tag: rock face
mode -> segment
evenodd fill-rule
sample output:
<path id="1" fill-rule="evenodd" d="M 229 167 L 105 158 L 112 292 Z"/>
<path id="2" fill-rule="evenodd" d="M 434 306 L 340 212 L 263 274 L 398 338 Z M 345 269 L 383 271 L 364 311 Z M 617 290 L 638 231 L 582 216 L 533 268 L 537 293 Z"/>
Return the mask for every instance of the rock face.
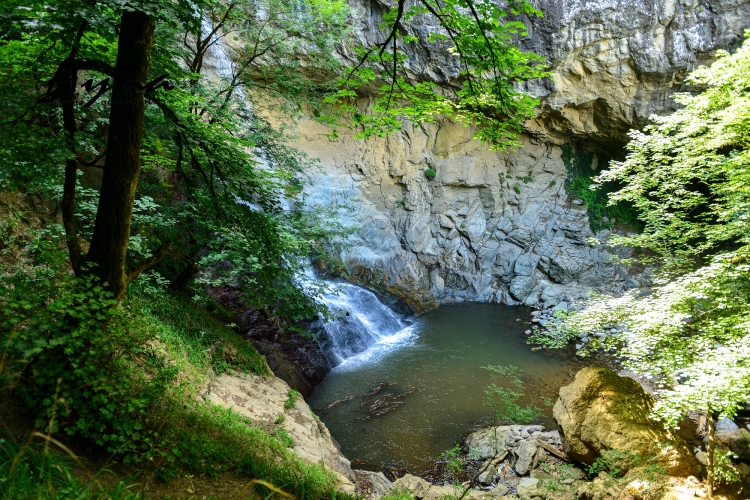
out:
<path id="1" fill-rule="evenodd" d="M 304 339 L 295 333 L 289 332 L 284 333 L 261 312 L 245 304 L 238 289 L 231 286 L 220 287 L 207 287 L 207 291 L 212 298 L 225 309 L 233 313 L 232 321 L 235 325 L 234 329 L 252 344 L 265 358 L 272 372 L 307 398 L 331 369 L 317 342 Z"/>
<path id="2" fill-rule="evenodd" d="M 750 4 L 742 0 L 556 0 L 538 0 L 531 3 L 545 14 L 542 18 L 521 19 L 528 27 L 529 36 L 520 40 L 521 46 L 546 58 L 555 74 L 550 80 L 531 82 L 525 90 L 542 99 L 542 112 L 529 128 L 546 137 L 595 140 L 610 148 L 612 139 L 623 142 L 628 129 L 642 126 L 651 114 L 664 112 L 674 108 L 669 94 L 680 89 L 685 74 L 699 64 L 708 62 L 717 48 L 732 49 L 741 42 L 744 29 L 750 25 Z M 448 43 L 429 44 L 424 40 L 427 29 L 435 29 L 435 21 L 428 16 L 420 16 L 404 23 L 405 29 L 420 38 L 420 42 L 403 47 L 409 58 L 405 65 L 412 77 L 445 84 L 455 81 L 459 73 L 458 60 L 447 52 Z M 364 0 L 352 0 L 354 33 L 358 40 L 369 45 L 383 41 L 384 35 L 378 28 L 383 14 L 392 2 L 371 2 Z M 349 60 L 353 59 L 353 54 L 344 54 Z"/>
<path id="3" fill-rule="evenodd" d="M 625 142 L 628 129 L 642 126 L 650 114 L 672 109 L 671 93 L 681 90 L 684 74 L 699 63 L 709 61 L 716 48 L 730 48 L 741 43 L 743 29 L 750 24 L 750 2 L 739 0 L 636 0 L 539 0 L 534 4 L 546 14 L 542 19 L 525 20 L 530 34 L 521 44 L 548 58 L 555 75 L 549 80 L 528 83 L 526 90 L 542 100 L 539 116 L 528 123 L 523 149 L 504 154 L 494 153 L 472 139 L 473 131 L 444 119 L 419 126 L 407 124 L 401 132 L 384 139 L 357 141 L 347 132 L 335 140 L 328 138 L 329 130 L 311 120 L 299 123 L 297 147 L 322 160 L 323 172 L 314 178 L 308 194 L 309 203 L 337 207 L 344 222 L 360 228 L 342 257 L 354 280 L 403 297 L 418 312 L 443 303 L 468 300 L 549 305 L 583 296 L 589 288 L 608 293 L 626 289 L 627 271 L 610 260 L 611 248 L 587 242 L 591 236 L 606 244 L 608 234 L 591 235 L 584 207 L 569 203 L 563 188 L 566 172 L 558 145 L 565 140 L 582 140 L 613 153 Z M 456 80 L 459 68 L 444 43 L 429 44 L 423 38 L 434 20 L 422 15 L 405 22 L 405 29 L 421 39 L 405 48 L 409 56 L 406 66 L 415 78 L 444 84 Z M 390 3 L 352 0 L 354 37 L 369 45 L 382 40 L 378 25 Z M 434 180 L 427 179 L 424 173 L 429 167 L 438 173 Z"/>
<path id="4" fill-rule="evenodd" d="M 565 450 L 575 460 L 591 464 L 603 450 L 617 450 L 638 453 L 645 457 L 652 457 L 672 475 L 686 476 L 697 472 L 697 464 L 683 439 L 665 430 L 657 423 L 648 419 L 654 401 L 637 382 L 629 378 L 624 378 L 604 368 L 584 368 L 577 374 L 573 383 L 560 389 L 560 396 L 553 409 L 553 416 L 558 425 Z"/>
<path id="5" fill-rule="evenodd" d="M 355 477 L 348 461 L 341 453 L 324 424 L 314 416 L 310 409 L 304 401 L 297 400 L 293 408 L 286 409 L 285 404 L 288 398 L 289 386 L 282 380 L 273 376 L 265 377 L 246 374 L 242 375 L 223 374 L 214 379 L 211 389 L 207 397 L 208 401 L 233 410 L 259 424 L 266 426 L 281 426 L 294 441 L 293 452 L 305 461 L 318 464 L 323 463 L 327 469 L 334 471 L 338 478 L 340 489 L 353 494 Z M 378 488 L 382 489 L 382 485 L 378 484 Z"/>
<path id="6" fill-rule="evenodd" d="M 627 272 L 611 260 L 611 249 L 587 241 L 592 237 L 585 208 L 568 203 L 563 186 L 566 171 L 558 147 L 526 137 L 524 149 L 510 154 L 491 152 L 472 138 L 473 131 L 446 119 L 435 123 L 406 127 L 403 132 L 381 139 L 360 141 L 345 133 L 333 142 L 324 137 L 329 132 L 321 125 L 309 120 L 298 125 L 299 148 L 321 159 L 325 172 L 314 180 L 308 192 L 308 203 L 337 208 L 343 223 L 359 228 L 342 254 L 353 279 L 371 287 L 385 290 L 403 298 L 417 313 L 443 303 L 468 300 L 514 304 L 556 303 L 583 297 L 592 287 L 602 292 L 623 290 Z M 438 175 L 430 181 L 423 172 L 431 167 Z M 597 237 L 606 241 L 605 231 Z"/>

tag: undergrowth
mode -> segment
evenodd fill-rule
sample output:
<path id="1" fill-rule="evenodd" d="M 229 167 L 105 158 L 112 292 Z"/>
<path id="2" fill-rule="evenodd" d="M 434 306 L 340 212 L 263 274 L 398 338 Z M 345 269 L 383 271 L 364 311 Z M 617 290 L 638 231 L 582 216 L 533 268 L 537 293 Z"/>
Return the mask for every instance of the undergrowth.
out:
<path id="1" fill-rule="evenodd" d="M 622 202 L 612 205 L 608 205 L 608 194 L 618 190 L 619 186 L 606 184 L 592 190 L 593 178 L 597 173 L 593 168 L 595 157 L 599 164 L 599 170 L 605 169 L 611 159 L 600 153 L 596 154 L 582 149 L 576 150 L 570 142 L 561 145 L 561 158 L 566 168 L 567 174 L 565 182 L 565 189 L 570 197 L 580 199 L 587 210 L 591 230 L 596 232 L 602 229 L 611 229 L 615 227 L 621 227 L 632 230 L 639 231 L 643 228 L 642 222 L 638 219 L 636 210 L 631 204 Z"/>
<path id="2" fill-rule="evenodd" d="M 72 472 L 73 460 L 70 456 L 52 452 L 49 444 L 33 443 L 22 445 L 16 443 L 4 432 L 0 431 L 0 497 L 6 500 L 31 500 L 82 499 L 135 500 L 143 497 L 135 490 L 138 485 L 121 482 L 114 486 L 103 486 L 98 480 L 98 474 L 84 479 Z"/>
<path id="3" fill-rule="evenodd" d="M 235 412 L 201 401 L 211 373 L 234 371 L 264 376 L 270 374 L 264 359 L 227 325 L 227 316 L 215 304 L 168 291 L 154 272 L 131 284 L 127 301 L 117 306 L 91 278 L 74 278 L 66 266 L 64 234 L 53 217 L 38 223 L 26 205 L 26 213 L 4 231 L 0 254 L 0 340 L 4 348 L 0 355 L 0 393 L 12 391 L 21 398 L 36 428 L 48 433 L 67 433 L 81 443 L 95 444 L 142 473 L 166 482 L 186 473 L 212 477 L 230 473 L 249 480 L 255 492 L 265 497 L 279 489 L 301 499 L 343 497 L 335 491 L 335 476 L 322 465 L 306 463 L 288 449 L 295 444 L 287 434 L 270 432 Z M 94 491 L 88 482 L 78 480 L 70 472 L 65 457 L 39 456 L 37 447 L 22 447 L 6 439 L 1 442 L 0 498 L 130 498 L 131 492 L 124 483 L 111 491 Z M 16 196 L 14 213 L 23 213 L 24 205 Z"/>

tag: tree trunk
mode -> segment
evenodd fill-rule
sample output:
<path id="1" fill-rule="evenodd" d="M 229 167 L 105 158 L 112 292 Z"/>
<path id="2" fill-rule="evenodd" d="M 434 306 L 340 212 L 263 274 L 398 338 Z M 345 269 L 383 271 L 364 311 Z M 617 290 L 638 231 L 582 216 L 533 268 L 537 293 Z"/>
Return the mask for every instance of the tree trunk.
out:
<path id="1" fill-rule="evenodd" d="M 708 498 L 713 498 L 713 494 L 715 474 L 715 424 L 710 409 L 707 413 L 708 439 L 706 457 L 707 455 L 707 474 Z"/>
<path id="2" fill-rule="evenodd" d="M 107 155 L 94 230 L 87 261 L 95 266 L 90 271 L 106 284 L 105 288 L 113 293 L 115 299 L 120 299 L 125 293 L 127 286 L 125 263 L 129 240 L 133 205 L 140 171 L 140 155 L 144 125 L 144 88 L 148 78 L 154 23 L 144 12 L 127 12 L 122 13 L 117 59 L 115 69 L 115 87 L 112 92 L 109 130 L 107 144 Z"/>

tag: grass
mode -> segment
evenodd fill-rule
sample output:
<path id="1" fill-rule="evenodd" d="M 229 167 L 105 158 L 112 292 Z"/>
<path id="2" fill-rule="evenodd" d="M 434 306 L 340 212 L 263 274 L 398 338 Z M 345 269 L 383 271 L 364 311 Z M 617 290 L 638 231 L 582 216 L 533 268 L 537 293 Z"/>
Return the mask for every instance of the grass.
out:
<path id="1" fill-rule="evenodd" d="M 153 288 L 148 279 L 135 281 L 129 288 L 129 296 L 141 319 L 157 336 L 167 350 L 167 355 L 172 359 L 182 358 L 195 368 L 205 372 L 209 367 L 218 375 L 230 369 L 261 375 L 267 375 L 271 373 L 263 357 L 246 341 L 240 337 L 219 318 L 222 312 L 217 306 L 205 306 L 184 296 L 167 293 Z"/>
<path id="2" fill-rule="evenodd" d="M 74 498 L 79 499 L 97 499 L 128 500 L 142 498 L 141 494 L 134 490 L 136 485 L 120 482 L 114 486 L 103 486 L 95 475 L 85 481 L 72 472 L 74 462 L 71 457 L 54 452 L 49 446 L 55 445 L 30 444 L 21 445 L 16 443 L 4 433 L 0 433 L 0 497 L 6 500 L 22 500 L 30 499 L 45 500 Z"/>
<path id="3" fill-rule="evenodd" d="M 282 429 L 267 429 L 230 410 L 205 402 L 200 397 L 210 380 L 211 372 L 218 374 L 232 371 L 268 377 L 271 373 L 263 357 L 231 328 L 229 314 L 207 299 L 200 290 L 193 291 L 201 300 L 167 291 L 160 276 L 152 271 L 130 285 L 126 328 L 133 338 L 150 339 L 123 363 L 133 363 L 132 368 L 122 370 L 119 375 L 103 372 L 102 377 L 138 376 L 144 379 L 137 386 L 154 393 L 144 395 L 144 412 L 148 417 L 133 424 L 148 426 L 150 458 L 136 457 L 130 465 L 114 464 L 118 469 L 127 471 L 125 477 L 138 476 L 139 482 L 163 491 L 169 497 L 184 497 L 184 490 L 170 491 L 170 484 L 177 486 L 187 478 L 191 481 L 239 485 L 232 498 L 266 498 L 292 495 L 300 499 L 349 498 L 346 494 L 336 491 L 335 475 L 321 464 L 309 464 L 293 453 L 294 440 Z M 138 485 L 116 480 L 109 474 L 79 477 L 84 469 L 72 457 L 57 453 L 52 445 L 20 444 L 7 437 L 0 427 L 0 499 L 124 499 L 147 498 Z M 0 269 L 8 273 L 45 266 L 50 275 L 70 273 L 56 216 L 43 213 L 21 193 L 0 193 Z M 9 362 L 3 356 L 0 360 L 0 405 L 7 392 L 19 388 L 25 381 L 13 373 L 25 360 Z M 99 455 L 103 450 L 75 435 L 67 440 L 73 449 L 92 449 Z M 288 407 L 292 407 L 301 396 L 297 391 L 289 391 Z M 119 395 L 113 393 L 111 405 L 120 405 Z M 176 373 L 173 377 L 158 378 L 162 372 Z M 40 264 L 39 255 L 50 258 Z M 39 411 L 35 408 L 25 408 L 34 414 Z M 116 460 L 124 461 L 126 457 L 115 455 Z M 0 337 L 9 332 L 0 328 Z"/>
<path id="4" fill-rule="evenodd" d="M 288 393 L 288 397 L 284 404 L 284 409 L 292 409 L 298 399 L 302 399 L 302 395 L 297 391 L 293 389 L 289 389 Z"/>

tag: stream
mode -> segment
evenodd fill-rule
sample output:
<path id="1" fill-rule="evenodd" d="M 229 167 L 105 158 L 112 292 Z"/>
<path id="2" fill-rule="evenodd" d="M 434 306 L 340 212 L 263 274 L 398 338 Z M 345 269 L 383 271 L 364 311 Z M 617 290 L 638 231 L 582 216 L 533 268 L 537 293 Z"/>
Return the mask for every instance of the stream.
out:
<path id="1" fill-rule="evenodd" d="M 481 367 L 487 365 L 513 365 L 522 369 L 526 398 L 521 402 L 542 407 L 545 415 L 536 422 L 553 427 L 551 407 L 544 406 L 543 398 L 556 399 L 559 388 L 571 382 L 572 375 L 585 365 L 572 351 L 548 351 L 532 352 L 523 334 L 530 311 L 526 308 L 480 303 L 446 305 L 416 318 L 406 318 L 389 309 L 372 293 L 362 288 L 346 284 L 338 296 L 328 296 L 323 300 L 332 309 L 341 311 L 340 318 L 325 324 L 321 345 L 334 368 L 308 400 L 310 406 L 326 425 L 348 459 L 368 463 L 382 468 L 395 467 L 418 473 L 426 471 L 441 453 L 452 447 L 473 430 L 491 423 L 491 409 L 484 404 L 485 390 L 492 381 L 491 373 Z"/>

